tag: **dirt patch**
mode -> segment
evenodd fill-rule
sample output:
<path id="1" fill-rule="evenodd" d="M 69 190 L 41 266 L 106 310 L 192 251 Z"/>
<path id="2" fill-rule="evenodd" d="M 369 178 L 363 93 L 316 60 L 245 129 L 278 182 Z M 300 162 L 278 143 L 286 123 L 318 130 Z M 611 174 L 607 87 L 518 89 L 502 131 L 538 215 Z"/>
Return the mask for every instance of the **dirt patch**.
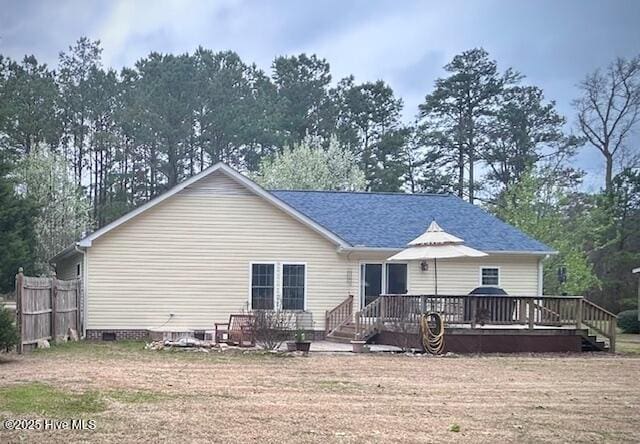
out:
<path id="1" fill-rule="evenodd" d="M 146 442 L 160 440 L 198 442 L 522 442 L 640 442 L 640 388 L 637 383 L 640 366 L 640 358 L 603 355 L 546 355 L 433 358 L 392 355 L 312 354 L 308 357 L 282 359 L 264 354 L 188 354 L 145 351 L 138 344 L 82 345 L 23 356 L 0 365 L 0 387 L 37 382 L 72 393 L 99 393 L 106 401 L 106 410 L 88 415 L 97 421 L 96 431 L 43 431 L 9 432 L 0 429 L 0 441 L 57 442 Z M 18 416 L 9 411 L 0 411 L 0 416 L 12 418 Z M 18 417 L 48 417 L 35 413 Z"/>

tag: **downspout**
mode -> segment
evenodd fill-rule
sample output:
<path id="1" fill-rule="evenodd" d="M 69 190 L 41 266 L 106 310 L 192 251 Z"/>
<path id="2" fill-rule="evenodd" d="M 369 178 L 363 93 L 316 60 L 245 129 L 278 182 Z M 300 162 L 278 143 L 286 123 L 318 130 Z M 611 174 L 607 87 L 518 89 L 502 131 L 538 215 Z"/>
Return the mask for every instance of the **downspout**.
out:
<path id="1" fill-rule="evenodd" d="M 74 247 L 75 251 L 82 254 L 83 260 L 82 259 L 83 269 L 81 278 L 82 284 L 82 293 L 81 297 L 82 303 L 82 337 L 86 339 L 86 330 L 87 308 L 88 269 L 86 249 L 80 249 L 77 244 Z"/>

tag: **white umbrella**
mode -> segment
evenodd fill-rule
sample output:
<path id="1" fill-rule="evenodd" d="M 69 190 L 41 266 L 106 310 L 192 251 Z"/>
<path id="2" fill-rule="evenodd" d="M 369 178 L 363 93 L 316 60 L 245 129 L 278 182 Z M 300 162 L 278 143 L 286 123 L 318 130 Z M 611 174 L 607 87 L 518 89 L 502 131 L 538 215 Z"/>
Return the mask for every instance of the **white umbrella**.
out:
<path id="1" fill-rule="evenodd" d="M 444 231 L 434 220 L 431 223 L 426 232 L 410 242 L 407 248 L 389 258 L 388 261 L 398 261 L 425 260 L 434 259 L 435 289 L 435 293 L 437 296 L 437 259 L 442 258 L 475 257 L 482 257 L 488 254 L 463 245 L 463 240 Z"/>

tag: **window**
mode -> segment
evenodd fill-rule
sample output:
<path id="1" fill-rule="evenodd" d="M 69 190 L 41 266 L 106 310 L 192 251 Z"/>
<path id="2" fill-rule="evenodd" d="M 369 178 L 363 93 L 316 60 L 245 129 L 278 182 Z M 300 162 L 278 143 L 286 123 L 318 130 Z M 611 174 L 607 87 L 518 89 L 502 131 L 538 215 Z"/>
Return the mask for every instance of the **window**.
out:
<path id="1" fill-rule="evenodd" d="M 407 294 L 407 264 L 397 263 L 388 263 L 386 266 L 386 272 L 387 294 Z"/>
<path id="2" fill-rule="evenodd" d="M 79 262 L 76 267 L 76 276 L 79 277 L 81 276 L 81 265 Z"/>
<path id="3" fill-rule="evenodd" d="M 275 265 L 266 263 L 257 263 L 251 265 L 251 309 L 265 309 L 269 310 L 274 308 L 274 287 Z"/>
<path id="4" fill-rule="evenodd" d="M 499 268 L 495 267 L 481 267 L 481 286 L 500 286 L 500 281 Z"/>
<path id="5" fill-rule="evenodd" d="M 304 310 L 305 300 L 305 278 L 306 268 L 304 264 L 282 264 L 282 308 L 285 310 Z"/>

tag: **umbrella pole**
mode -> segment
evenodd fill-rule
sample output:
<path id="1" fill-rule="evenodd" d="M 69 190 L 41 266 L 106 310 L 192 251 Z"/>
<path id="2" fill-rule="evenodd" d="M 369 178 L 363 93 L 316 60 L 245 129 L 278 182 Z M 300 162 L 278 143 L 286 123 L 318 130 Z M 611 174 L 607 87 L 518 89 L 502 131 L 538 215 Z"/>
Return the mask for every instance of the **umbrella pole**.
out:
<path id="1" fill-rule="evenodd" d="M 435 295 L 437 298 L 438 293 L 437 280 L 437 260 L 438 259 L 434 258 L 434 263 L 435 285 Z"/>

